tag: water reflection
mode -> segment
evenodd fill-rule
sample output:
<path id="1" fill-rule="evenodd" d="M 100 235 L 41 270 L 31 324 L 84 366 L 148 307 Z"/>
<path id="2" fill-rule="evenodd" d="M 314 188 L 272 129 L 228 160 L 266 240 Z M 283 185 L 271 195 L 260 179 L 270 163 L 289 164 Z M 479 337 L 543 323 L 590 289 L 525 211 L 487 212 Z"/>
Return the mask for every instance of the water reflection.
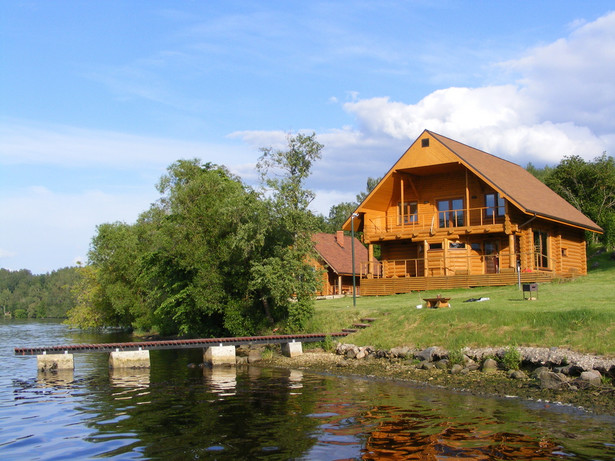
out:
<path id="1" fill-rule="evenodd" d="M 85 342 L 81 334 L 74 337 L 64 328 L 50 325 L 49 338 L 44 334 L 46 325 L 13 324 L 5 330 L 0 322 L 0 349 L 6 358 L 4 371 L 0 376 L 0 451 L 5 459 L 30 459 L 35 452 L 38 459 L 222 459 L 434 459 L 553 460 L 557 459 L 594 460 L 615 459 L 615 417 L 599 417 L 568 408 L 510 399 L 485 398 L 433 389 L 424 389 L 392 382 L 319 375 L 305 370 L 284 370 L 245 365 L 234 367 L 196 368 L 188 365 L 202 359 L 201 351 L 159 351 L 152 354 L 152 369 L 109 369 L 106 354 L 77 354 L 74 372 L 37 374 L 35 358 L 14 357 L 11 347 L 27 344 L 38 345 Z M 92 335 L 87 342 L 110 342 L 110 337 Z"/>
<path id="2" fill-rule="evenodd" d="M 446 417 L 426 417 L 423 412 L 404 411 L 398 408 L 376 407 L 369 411 L 360 419 L 360 423 L 370 426 L 377 420 L 377 426 L 370 431 L 361 459 L 371 460 L 390 459 L 410 459 L 425 460 L 458 459 L 462 458 L 481 460 L 507 459 L 522 460 L 553 460 L 557 450 L 562 447 L 545 437 L 518 433 L 493 431 L 489 426 L 500 426 L 496 420 L 489 418 L 477 418 L 473 420 L 460 422 Z"/>
<path id="3" fill-rule="evenodd" d="M 125 388 L 147 388 L 150 384 L 150 368 L 109 368 L 109 381 L 111 386 Z"/>
<path id="4" fill-rule="evenodd" d="M 289 375 L 289 385 L 290 389 L 294 389 L 295 390 L 303 388 L 303 372 L 299 370 L 290 370 Z"/>
<path id="5" fill-rule="evenodd" d="M 217 394 L 221 397 L 226 397 L 236 395 L 237 377 L 237 370 L 235 366 L 215 365 L 210 367 L 205 366 L 203 369 L 203 375 L 205 379 L 205 383 L 209 384 L 211 392 Z"/>
<path id="6" fill-rule="evenodd" d="M 42 387 L 62 387 L 70 385 L 74 380 L 74 370 L 70 369 L 51 370 L 45 371 L 41 371 L 40 368 L 37 372 L 37 383 Z"/>

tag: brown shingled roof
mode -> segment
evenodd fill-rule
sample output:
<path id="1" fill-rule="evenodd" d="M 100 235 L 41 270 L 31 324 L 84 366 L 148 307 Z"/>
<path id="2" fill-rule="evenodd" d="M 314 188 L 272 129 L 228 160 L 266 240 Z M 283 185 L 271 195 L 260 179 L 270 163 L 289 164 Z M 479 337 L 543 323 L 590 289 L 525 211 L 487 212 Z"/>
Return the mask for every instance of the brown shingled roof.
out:
<path id="1" fill-rule="evenodd" d="M 352 237 L 348 236 L 344 236 L 342 242 L 338 242 L 338 235 L 325 233 L 316 233 L 311 237 L 315 244 L 315 249 L 322 258 L 331 269 L 338 274 L 343 275 L 352 275 Z M 355 274 L 361 273 L 361 263 L 368 263 L 368 249 L 355 237 L 354 247 L 355 257 Z"/>
<path id="2" fill-rule="evenodd" d="M 520 209 L 526 213 L 569 224 L 592 231 L 602 232 L 601 228 L 581 212 L 522 167 L 518 165 L 430 131 L 424 130 L 459 157 L 468 168 L 497 190 Z"/>

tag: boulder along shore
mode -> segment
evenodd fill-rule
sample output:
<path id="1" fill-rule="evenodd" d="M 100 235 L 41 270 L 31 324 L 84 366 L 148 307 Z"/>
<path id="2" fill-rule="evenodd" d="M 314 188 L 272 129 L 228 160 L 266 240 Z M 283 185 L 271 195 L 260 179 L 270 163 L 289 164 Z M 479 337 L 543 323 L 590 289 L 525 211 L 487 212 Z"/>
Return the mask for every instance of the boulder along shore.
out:
<path id="1" fill-rule="evenodd" d="M 466 349 L 450 352 L 438 347 L 416 350 L 405 347 L 399 347 L 388 350 L 378 350 L 372 347 L 338 343 L 333 352 L 326 352 L 321 349 L 308 349 L 301 355 L 291 358 L 276 354 L 260 363 L 272 366 L 304 369 L 336 375 L 356 376 L 369 378 L 402 380 L 422 386 L 433 386 L 480 395 L 508 397 L 512 396 L 542 402 L 546 405 L 559 404 L 575 406 L 594 413 L 615 415 L 615 359 L 583 354 L 560 348 L 540 348 L 522 347 Z"/>

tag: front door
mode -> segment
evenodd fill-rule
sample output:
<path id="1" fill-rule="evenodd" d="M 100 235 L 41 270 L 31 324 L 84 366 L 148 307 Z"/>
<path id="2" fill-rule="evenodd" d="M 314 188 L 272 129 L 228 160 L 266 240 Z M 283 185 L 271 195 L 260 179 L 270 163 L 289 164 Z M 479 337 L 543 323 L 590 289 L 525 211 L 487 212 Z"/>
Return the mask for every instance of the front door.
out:
<path id="1" fill-rule="evenodd" d="M 485 273 L 488 274 L 494 274 L 499 273 L 499 242 L 495 240 L 489 240 L 484 242 L 484 248 L 483 255 L 484 253 Z"/>

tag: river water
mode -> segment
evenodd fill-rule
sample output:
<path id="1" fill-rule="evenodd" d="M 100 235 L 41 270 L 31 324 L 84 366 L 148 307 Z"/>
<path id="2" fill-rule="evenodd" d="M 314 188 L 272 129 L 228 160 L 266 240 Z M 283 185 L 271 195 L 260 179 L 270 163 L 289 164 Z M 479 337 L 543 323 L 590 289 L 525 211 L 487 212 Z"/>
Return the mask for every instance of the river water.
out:
<path id="1" fill-rule="evenodd" d="M 83 333 L 53 322 L 0 321 L 0 461 L 16 460 L 147 459 L 174 460 L 207 459 L 231 460 L 240 459 L 293 459 L 328 460 L 338 459 L 493 460 L 615 460 L 615 416 L 595 416 L 574 408 L 517 399 L 484 398 L 439 389 L 421 388 L 401 383 L 314 374 L 304 371 L 241 366 L 236 368 L 191 368 L 188 364 L 202 360 L 202 351 L 152 351 L 150 370 L 109 371 L 107 353 L 75 354 L 75 372 L 38 374 L 35 357 L 15 357 L 13 347 L 128 341 L 120 335 Z"/>

